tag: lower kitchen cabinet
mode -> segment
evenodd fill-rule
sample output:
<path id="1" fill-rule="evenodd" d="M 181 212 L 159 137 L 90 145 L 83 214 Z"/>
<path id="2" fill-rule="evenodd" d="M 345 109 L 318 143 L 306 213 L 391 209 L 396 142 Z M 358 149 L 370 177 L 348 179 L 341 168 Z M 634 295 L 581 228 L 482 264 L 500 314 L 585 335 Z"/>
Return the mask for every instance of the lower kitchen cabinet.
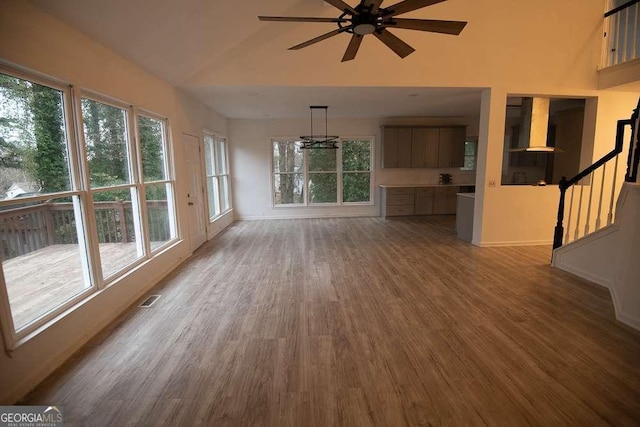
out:
<path id="1" fill-rule="evenodd" d="M 456 195 L 460 191 L 461 187 L 457 186 L 432 186 L 428 187 L 382 187 L 382 217 L 422 215 L 447 214 L 456 214 L 457 199 Z"/>

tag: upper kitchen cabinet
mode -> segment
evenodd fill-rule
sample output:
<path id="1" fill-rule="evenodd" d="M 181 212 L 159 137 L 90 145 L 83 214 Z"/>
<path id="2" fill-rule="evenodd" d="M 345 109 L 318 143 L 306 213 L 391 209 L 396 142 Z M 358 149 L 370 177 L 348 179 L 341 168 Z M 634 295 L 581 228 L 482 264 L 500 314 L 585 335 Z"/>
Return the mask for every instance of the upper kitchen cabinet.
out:
<path id="1" fill-rule="evenodd" d="M 445 168 L 462 167 L 464 164 L 464 148 L 466 136 L 466 131 L 464 127 L 453 127 L 449 128 L 439 128 L 439 139 L 438 162 L 437 166 L 441 168 Z"/>
<path id="2" fill-rule="evenodd" d="M 383 126 L 383 146 L 382 168 L 447 168 L 462 167 L 464 163 L 464 147 L 466 136 L 466 131 L 464 126 L 446 127 L 431 127 Z"/>
<path id="3" fill-rule="evenodd" d="M 405 127 L 383 127 L 383 137 L 382 150 L 383 148 L 382 165 L 383 168 L 408 168 L 412 167 L 412 129 Z"/>
<path id="4" fill-rule="evenodd" d="M 439 137 L 439 128 L 412 128 L 412 161 L 411 166 L 414 168 L 433 168 L 438 167 Z"/>

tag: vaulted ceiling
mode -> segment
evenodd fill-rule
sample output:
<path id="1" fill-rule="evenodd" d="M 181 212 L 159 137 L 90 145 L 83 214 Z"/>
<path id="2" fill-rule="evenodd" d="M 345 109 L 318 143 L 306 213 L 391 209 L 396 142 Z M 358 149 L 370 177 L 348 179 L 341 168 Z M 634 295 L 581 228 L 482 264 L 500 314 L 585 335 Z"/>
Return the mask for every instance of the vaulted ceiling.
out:
<path id="1" fill-rule="evenodd" d="M 332 116 L 351 117 L 401 116 L 466 116 L 479 114 L 480 88 L 488 84 L 473 69 L 482 69 L 493 76 L 504 74 L 507 65 L 527 61 L 526 49 L 548 50 L 548 41 L 531 36 L 545 30 L 539 26 L 541 22 L 560 31 L 557 39 L 560 48 L 585 42 L 562 24 L 562 16 L 551 7 L 557 0 L 539 0 L 535 2 L 489 1 L 498 8 L 473 0 L 448 0 L 408 14 L 402 17 L 470 21 L 459 37 L 416 31 L 399 30 L 395 33 L 417 50 L 402 60 L 374 37 L 366 37 L 355 60 L 343 64 L 340 60 L 349 41 L 348 34 L 342 34 L 299 51 L 288 51 L 289 47 L 334 29 L 335 24 L 259 22 L 257 15 L 337 17 L 340 12 L 322 0 L 277 0 L 246 2 L 227 0 L 31 0 L 34 4 L 155 75 L 191 93 L 229 118 L 306 117 L 310 104 L 330 105 Z M 598 26 L 594 6 L 602 0 L 583 0 L 590 8 L 575 10 L 576 19 L 588 20 L 587 25 Z M 524 80 L 539 78 L 539 71 L 535 67 L 519 72 Z M 564 70 L 560 69 L 548 79 L 566 79 Z M 548 55 L 550 61 L 562 54 L 549 49 Z M 452 73 L 457 76 L 456 84 L 450 84 Z M 385 0 L 384 7 L 400 0 Z M 527 21 L 518 20 L 516 16 L 527 16 Z M 350 4 L 356 5 L 357 0 L 345 0 Z"/>

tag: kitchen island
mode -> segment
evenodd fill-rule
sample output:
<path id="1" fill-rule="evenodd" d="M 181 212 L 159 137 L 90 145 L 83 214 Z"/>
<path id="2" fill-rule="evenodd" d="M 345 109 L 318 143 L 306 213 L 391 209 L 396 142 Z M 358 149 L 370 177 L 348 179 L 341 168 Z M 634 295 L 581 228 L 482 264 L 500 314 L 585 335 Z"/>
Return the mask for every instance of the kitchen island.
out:
<path id="1" fill-rule="evenodd" d="M 475 193 L 457 193 L 457 204 L 456 227 L 456 232 L 458 238 L 467 242 L 471 242 L 473 237 L 473 223 L 474 215 Z"/>

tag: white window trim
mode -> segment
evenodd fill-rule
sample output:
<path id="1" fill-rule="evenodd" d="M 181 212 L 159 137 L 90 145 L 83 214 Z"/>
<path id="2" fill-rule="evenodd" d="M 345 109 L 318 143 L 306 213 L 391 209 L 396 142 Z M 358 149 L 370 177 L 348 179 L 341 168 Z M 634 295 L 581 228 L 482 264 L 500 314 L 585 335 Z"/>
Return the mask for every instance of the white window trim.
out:
<path id="1" fill-rule="evenodd" d="M 275 209 L 296 209 L 305 208 L 355 206 L 373 206 L 375 202 L 374 184 L 375 180 L 375 136 L 363 136 L 339 137 L 340 145 L 336 158 L 336 171 L 323 171 L 309 172 L 308 150 L 303 150 L 303 163 L 302 172 L 280 172 L 277 174 L 302 174 L 304 182 L 303 187 L 303 203 L 275 204 L 275 176 L 273 158 L 273 141 L 284 141 L 291 142 L 300 141 L 300 137 L 282 136 L 273 136 L 269 138 L 269 174 L 271 207 Z M 359 140 L 366 140 L 370 142 L 370 169 L 367 171 L 347 171 L 346 173 L 370 173 L 370 189 L 369 187 L 370 200 L 365 202 L 343 202 L 343 186 L 342 181 L 344 172 L 342 169 L 342 143 L 345 141 L 357 141 Z M 329 203 L 313 203 L 309 201 L 308 179 L 309 173 L 337 173 L 337 193 L 338 201 Z"/>
<path id="2" fill-rule="evenodd" d="M 229 142 L 227 137 L 220 133 L 207 129 L 203 129 L 203 142 L 207 145 L 207 137 L 211 137 L 213 143 L 209 152 L 212 152 L 211 167 L 213 174 L 209 175 L 207 172 L 207 164 L 208 160 L 206 155 L 207 151 L 206 146 L 204 152 L 205 168 L 204 170 L 207 202 L 207 211 L 210 225 L 216 221 L 216 220 L 225 215 L 233 209 L 231 193 L 231 184 L 229 160 Z M 208 188 L 211 178 L 215 178 L 218 186 L 218 205 L 220 213 L 213 215 L 209 212 L 209 193 Z M 217 141 L 223 140 L 224 151 L 225 169 L 225 174 L 220 174 L 218 170 L 218 161 L 219 151 Z M 227 185 L 226 197 L 227 205 L 227 209 L 222 209 L 223 203 L 223 195 L 221 182 L 223 177 L 226 179 Z"/>
<path id="3" fill-rule="evenodd" d="M 0 321 L 5 349 L 10 352 L 40 333 L 99 293 L 105 288 L 116 284 L 121 278 L 178 242 L 180 238 L 179 225 L 176 214 L 175 193 L 175 168 L 170 124 L 167 118 L 147 110 L 139 109 L 125 102 L 85 88 L 77 89 L 67 82 L 14 65 L 6 66 L 4 61 L 0 61 L 0 73 L 61 91 L 63 99 L 63 119 L 65 126 L 71 190 L 32 197 L 28 201 L 40 201 L 57 198 L 74 196 L 74 215 L 83 218 L 84 228 L 78 225 L 78 238 L 81 261 L 88 266 L 89 272 L 83 271 L 87 287 L 74 296 L 17 330 L 14 323 L 3 271 L 0 267 Z M 127 188 L 138 188 L 141 232 L 136 230 L 136 236 L 144 234 L 142 241 L 146 247 L 143 256 L 110 276 L 107 281 L 103 280 L 95 221 L 95 212 L 92 193 Z M 107 187 L 91 188 L 86 151 L 81 105 L 82 97 L 126 110 L 127 141 L 127 153 L 130 157 L 129 171 L 130 183 Z M 167 180 L 144 183 L 140 161 L 140 145 L 138 139 L 137 119 L 139 115 L 164 121 L 164 147 L 166 151 L 165 167 Z M 151 251 L 149 247 L 145 192 L 146 185 L 171 184 L 171 194 L 167 193 L 168 203 L 172 205 L 175 231 L 175 237 Z M 0 201 L 0 207 L 15 204 L 8 201 Z"/>

